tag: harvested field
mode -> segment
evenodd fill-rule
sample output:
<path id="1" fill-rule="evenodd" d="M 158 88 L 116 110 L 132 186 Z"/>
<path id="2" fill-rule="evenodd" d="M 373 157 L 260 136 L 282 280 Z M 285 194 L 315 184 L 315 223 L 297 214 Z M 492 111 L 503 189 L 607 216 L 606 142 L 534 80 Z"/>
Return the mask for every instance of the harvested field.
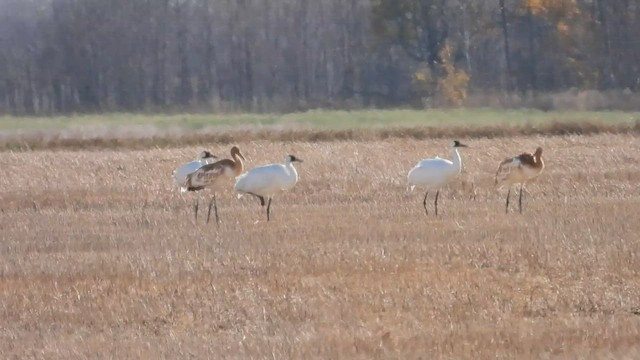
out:
<path id="1" fill-rule="evenodd" d="M 297 167 L 302 180 L 293 190 L 274 199 L 271 222 L 267 224 L 255 198 L 236 199 L 229 189 L 218 197 L 222 225 L 194 223 L 191 211 L 192 196 L 178 194 L 171 181 L 170 171 L 202 150 L 202 146 L 133 150 L 52 150 L 0 152 L 0 318 L 0 353 L 3 358 L 298 358 L 640 358 L 640 190 L 640 142 L 636 133 L 460 139 L 473 146 L 462 153 L 465 169 L 460 183 L 440 193 L 441 217 L 425 217 L 421 191 L 407 191 L 405 173 L 421 158 L 436 155 L 448 158 L 448 139 L 417 140 L 409 137 L 303 142 L 257 140 L 238 142 L 251 167 L 283 159 L 288 152 L 306 160 Z M 547 166 L 543 175 L 526 189 L 524 215 L 504 213 L 504 191 L 493 190 L 493 174 L 500 159 L 533 149 L 542 145 Z M 226 155 L 229 146 L 212 144 L 206 147 L 219 155 Z M 471 201 L 472 182 L 476 197 Z"/>

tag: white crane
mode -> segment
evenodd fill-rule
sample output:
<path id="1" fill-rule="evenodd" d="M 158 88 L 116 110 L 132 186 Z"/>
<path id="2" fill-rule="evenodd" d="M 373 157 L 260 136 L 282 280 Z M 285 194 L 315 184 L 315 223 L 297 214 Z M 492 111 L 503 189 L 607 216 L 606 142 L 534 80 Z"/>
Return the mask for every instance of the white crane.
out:
<path id="1" fill-rule="evenodd" d="M 218 211 L 215 191 L 224 183 L 225 179 L 230 179 L 241 174 L 244 168 L 243 160 L 246 160 L 237 146 L 233 146 L 230 151 L 231 159 L 224 159 L 214 162 L 203 164 L 184 176 L 184 181 L 179 184 L 182 192 L 189 191 L 197 191 L 209 188 L 213 190 L 213 196 L 208 206 L 207 223 L 209 222 L 212 205 L 215 209 L 216 223 L 219 223 Z M 196 197 L 194 208 L 194 213 L 195 221 L 197 221 L 198 205 L 198 200 Z M 184 165 L 181 169 L 187 165 Z"/>
<path id="2" fill-rule="evenodd" d="M 509 199 L 512 184 L 520 184 L 519 207 L 519 212 L 522 213 L 522 197 L 524 184 L 529 181 L 539 176 L 542 172 L 544 168 L 544 162 L 541 157 L 543 149 L 539 146 L 533 155 L 529 153 L 523 153 L 512 158 L 508 158 L 501 162 L 497 170 L 495 180 L 495 185 L 499 188 L 505 185 L 509 186 L 506 202 L 505 212 L 508 213 Z"/>
<path id="3" fill-rule="evenodd" d="M 439 189 L 449 183 L 460 174 L 462 167 L 462 161 L 457 148 L 468 146 L 456 140 L 452 142 L 450 149 L 453 161 L 436 157 L 432 159 L 425 159 L 421 161 L 412 169 L 408 172 L 408 182 L 412 189 L 417 186 L 421 186 L 427 189 L 423 202 L 423 204 L 426 214 L 428 215 L 427 205 L 426 202 L 429 190 L 437 189 L 435 200 L 435 215 L 438 216 L 438 203 Z"/>
<path id="4" fill-rule="evenodd" d="M 256 197 L 260 200 L 261 206 L 265 206 L 265 197 L 269 199 L 266 211 L 267 215 L 267 221 L 270 221 L 270 206 L 272 201 L 272 197 L 279 192 L 291 189 L 298 181 L 298 174 L 292 163 L 303 161 L 292 155 L 288 155 L 285 159 L 285 164 L 271 164 L 254 168 L 238 177 L 236 181 L 235 188 L 239 198 L 244 194 L 252 195 Z"/>

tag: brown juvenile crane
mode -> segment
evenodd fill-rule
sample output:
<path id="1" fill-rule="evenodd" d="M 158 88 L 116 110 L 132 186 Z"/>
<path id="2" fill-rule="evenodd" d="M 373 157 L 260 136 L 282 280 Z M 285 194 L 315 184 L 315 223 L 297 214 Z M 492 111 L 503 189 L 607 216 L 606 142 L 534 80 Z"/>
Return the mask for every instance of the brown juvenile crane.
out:
<path id="1" fill-rule="evenodd" d="M 545 166 L 542 157 L 542 148 L 538 147 L 534 154 L 524 153 L 514 157 L 506 159 L 500 163 L 496 173 L 495 180 L 496 186 L 501 187 L 505 184 L 509 186 L 506 202 L 505 212 L 508 213 L 510 192 L 513 184 L 520 184 L 519 207 L 519 212 L 522 213 L 522 196 L 524 184 L 529 181 L 539 176 L 542 172 Z"/>
<path id="2" fill-rule="evenodd" d="M 244 169 L 244 165 L 243 161 L 247 161 L 244 157 L 237 146 L 233 146 L 230 151 L 231 159 L 223 159 L 212 163 L 206 164 L 200 167 L 186 176 L 185 181 L 181 188 L 182 191 L 196 191 L 208 188 L 213 191 L 213 196 L 208 206 L 207 223 L 209 222 L 212 205 L 215 211 L 216 223 L 219 223 L 219 218 L 216 197 L 216 191 L 227 181 L 234 178 L 242 173 Z M 197 201 L 194 207 L 196 222 L 197 218 L 198 206 Z"/>

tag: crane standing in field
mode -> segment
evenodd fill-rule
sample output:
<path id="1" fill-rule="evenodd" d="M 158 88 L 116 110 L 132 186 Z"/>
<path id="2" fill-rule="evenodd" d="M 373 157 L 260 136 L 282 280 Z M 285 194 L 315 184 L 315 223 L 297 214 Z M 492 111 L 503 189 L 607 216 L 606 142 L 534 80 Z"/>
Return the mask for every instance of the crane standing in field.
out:
<path id="1" fill-rule="evenodd" d="M 412 189 L 417 186 L 427 187 L 427 190 L 423 202 L 426 215 L 428 215 L 427 205 L 426 203 L 429 190 L 437 189 L 434 205 L 435 205 L 435 215 L 438 216 L 438 200 L 440 188 L 444 186 L 450 182 L 460 174 L 462 167 L 462 161 L 457 148 L 466 147 L 468 146 L 461 143 L 456 139 L 451 145 L 450 150 L 453 161 L 437 157 L 432 159 L 425 159 L 421 161 L 412 169 L 408 172 L 408 182 Z"/>
<path id="2" fill-rule="evenodd" d="M 215 210 L 216 223 L 219 223 L 217 203 L 215 191 L 224 183 L 225 179 L 233 178 L 241 174 L 244 168 L 243 160 L 246 161 L 244 157 L 237 146 L 233 146 L 230 151 L 231 159 L 224 159 L 214 162 L 204 164 L 184 176 L 184 182 L 178 183 L 182 192 L 191 191 L 197 191 L 209 188 L 213 190 L 213 196 L 208 206 L 207 223 L 209 222 L 212 205 Z M 197 221 L 198 205 L 197 197 L 194 207 L 194 213 L 195 221 Z"/>
<path id="3" fill-rule="evenodd" d="M 285 160 L 285 164 L 271 164 L 254 168 L 250 170 L 246 173 L 238 177 L 235 185 L 235 189 L 239 198 L 244 194 L 253 195 L 259 199 L 262 207 L 265 205 L 265 197 L 268 198 L 268 202 L 266 212 L 268 222 L 270 219 L 270 206 L 272 201 L 272 197 L 277 193 L 291 189 L 298 181 L 298 174 L 292 163 L 303 161 L 292 155 L 288 155 Z"/>
<path id="4" fill-rule="evenodd" d="M 520 184 L 519 207 L 519 212 L 522 213 L 522 199 L 524 184 L 529 181 L 539 176 L 542 172 L 545 166 L 542 157 L 542 148 L 538 147 L 533 155 L 529 153 L 523 153 L 512 158 L 508 158 L 501 162 L 497 170 L 495 178 L 495 185 L 501 187 L 505 184 L 509 186 L 506 202 L 505 212 L 508 213 L 510 192 L 513 184 Z"/>

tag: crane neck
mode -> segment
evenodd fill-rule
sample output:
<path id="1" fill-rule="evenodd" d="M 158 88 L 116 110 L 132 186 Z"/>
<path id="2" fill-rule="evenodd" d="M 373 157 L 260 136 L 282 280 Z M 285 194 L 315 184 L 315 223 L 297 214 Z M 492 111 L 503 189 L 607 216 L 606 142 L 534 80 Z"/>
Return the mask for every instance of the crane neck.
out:
<path id="1" fill-rule="evenodd" d="M 297 175 L 298 177 L 297 171 L 293 165 L 293 164 L 291 161 L 287 160 L 285 165 L 288 169 L 290 173 L 293 177 L 297 179 Z"/>
<path id="2" fill-rule="evenodd" d="M 293 166 L 293 162 L 292 162 L 288 160 L 286 161 L 286 165 L 289 169 L 293 169 L 295 172 L 295 167 Z"/>
<path id="3" fill-rule="evenodd" d="M 238 154 L 234 153 L 232 156 L 234 161 L 234 169 L 236 176 L 241 175 L 244 170 L 244 163 L 242 159 Z"/>
<path id="4" fill-rule="evenodd" d="M 457 148 L 458 147 L 451 147 L 451 151 L 452 161 L 454 165 L 457 169 L 461 169 L 462 166 L 462 162 L 461 157 Z"/>
<path id="5" fill-rule="evenodd" d="M 540 164 L 542 162 L 541 155 L 540 153 L 536 152 L 534 155 L 534 160 L 536 164 Z"/>

